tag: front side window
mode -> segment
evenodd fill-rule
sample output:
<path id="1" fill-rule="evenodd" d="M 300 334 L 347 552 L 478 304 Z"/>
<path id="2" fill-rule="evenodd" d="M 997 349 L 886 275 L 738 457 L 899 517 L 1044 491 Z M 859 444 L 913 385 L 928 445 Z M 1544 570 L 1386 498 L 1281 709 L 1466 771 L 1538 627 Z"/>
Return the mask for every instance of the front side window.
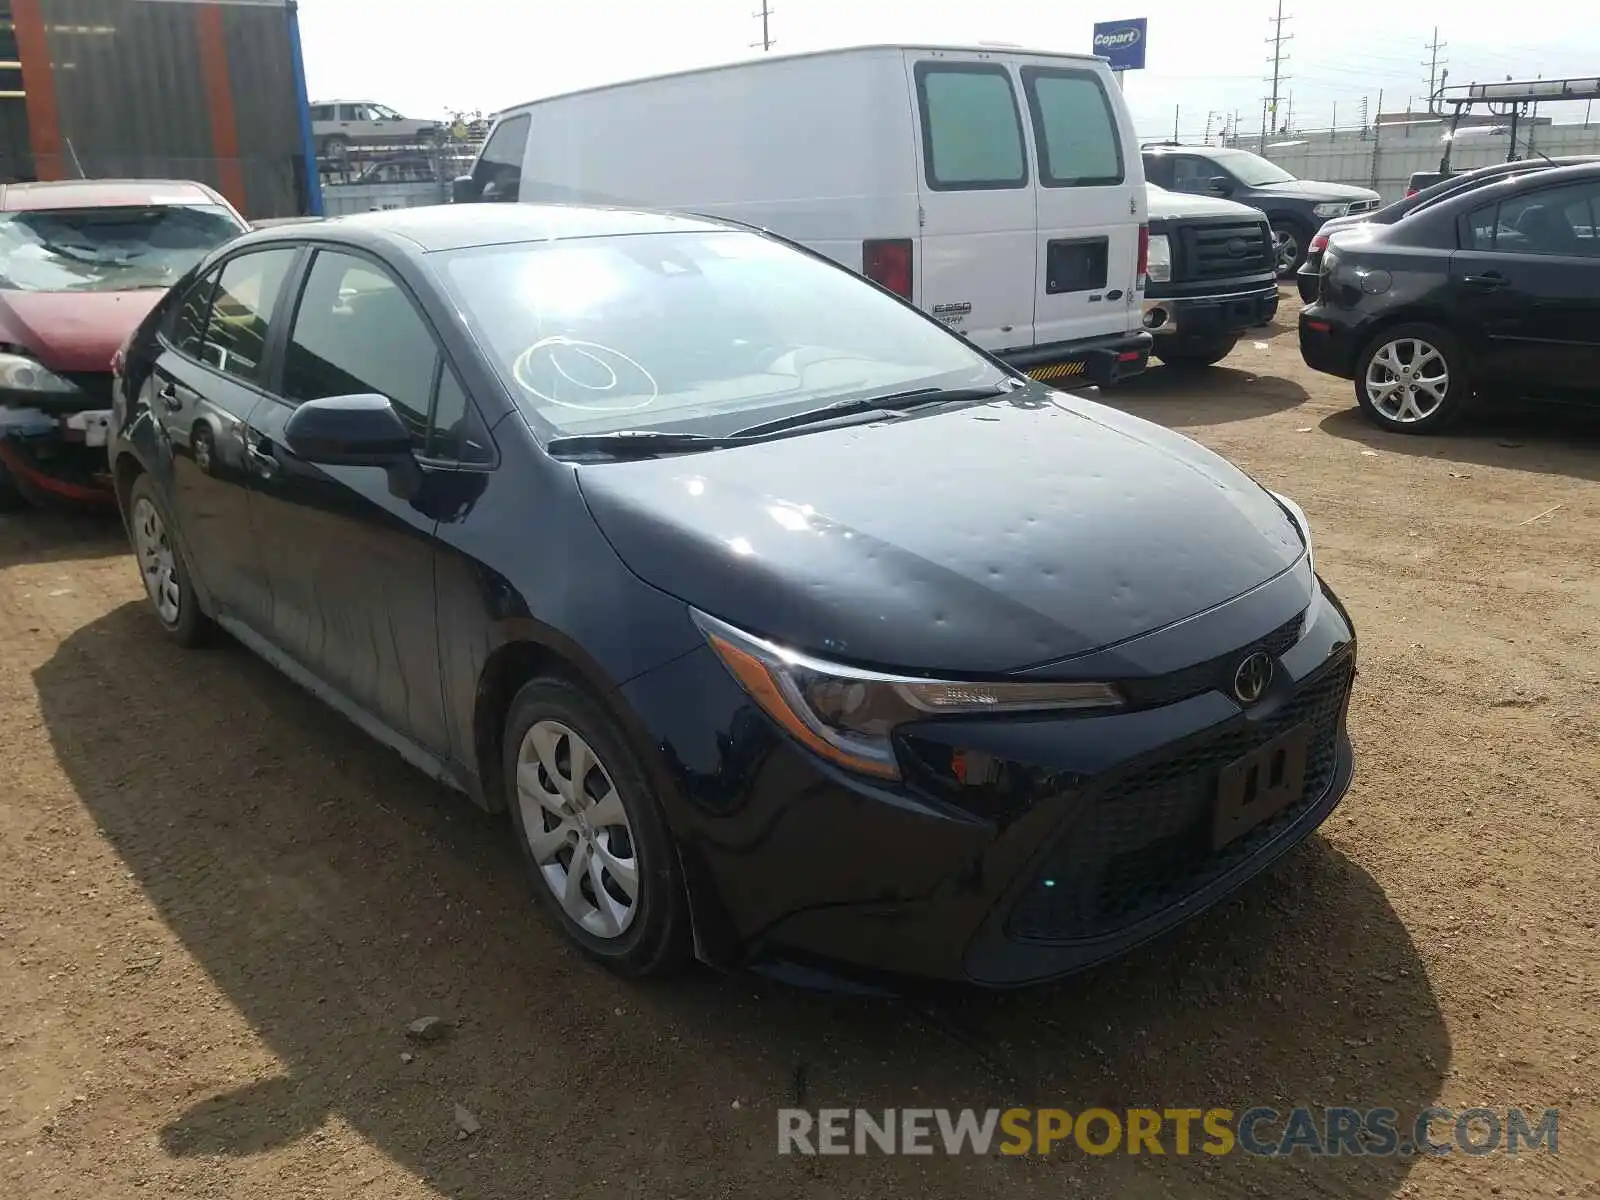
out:
<path id="1" fill-rule="evenodd" d="M 104 292 L 168 288 L 212 250 L 245 231 L 236 217 L 224 207 L 211 205 L 148 205 L 0 213 L 0 290 L 48 292 Z"/>
<path id="2" fill-rule="evenodd" d="M 990 386 L 1004 375 L 955 335 L 846 270 L 754 233 L 707 231 L 588 238 L 476 248 L 442 254 L 444 279 L 513 396 L 546 434 L 576 434 L 648 429 L 721 435 L 831 401 L 883 395 L 915 388 Z"/>
<path id="3" fill-rule="evenodd" d="M 1123 182 L 1124 174 L 1121 140 L 1112 106 L 1098 75 L 1093 72 L 1029 67 L 1022 71 L 1039 152 L 1040 181 L 1047 187 L 1109 186 Z"/>
<path id="4" fill-rule="evenodd" d="M 226 262 L 210 305 L 200 358 L 221 371 L 247 381 L 261 382 L 265 348 L 270 334 L 270 322 L 282 285 L 298 251 L 290 247 L 243 254 Z"/>
<path id="5" fill-rule="evenodd" d="M 525 113 L 507 119 L 497 126 L 481 152 L 472 172 L 474 183 L 482 197 L 487 200 L 515 201 L 519 196 L 524 157 L 531 120 Z"/>
<path id="6" fill-rule="evenodd" d="M 194 358 L 200 358 L 208 320 L 211 301 L 221 272 L 213 270 L 192 285 L 175 306 L 169 318 L 168 338 L 179 352 Z"/>
<path id="7" fill-rule="evenodd" d="M 1264 157 L 1244 150 L 1228 148 L 1215 150 L 1208 156 L 1210 161 L 1248 187 L 1261 187 L 1294 181 L 1296 177 Z M 1213 175 L 1224 172 L 1213 170 Z"/>
<path id="8" fill-rule="evenodd" d="M 984 64 L 947 65 L 923 62 L 915 70 L 927 182 L 933 190 L 970 190 L 1020 188 L 1027 184 L 1028 174 L 1019 113 L 1009 72 L 1003 66 Z"/>
<path id="9" fill-rule="evenodd" d="M 1170 156 L 1173 174 L 1172 190 L 1192 194 L 1206 194 L 1209 190 L 1211 180 L 1219 175 L 1219 168 L 1209 160 L 1193 156 Z"/>
<path id="10" fill-rule="evenodd" d="M 431 329 L 393 278 L 366 258 L 323 250 L 315 256 L 302 292 L 284 358 L 283 395 L 293 403 L 342 395 L 380 394 L 388 398 L 412 433 L 417 451 L 426 452 L 429 410 L 440 358 Z"/>

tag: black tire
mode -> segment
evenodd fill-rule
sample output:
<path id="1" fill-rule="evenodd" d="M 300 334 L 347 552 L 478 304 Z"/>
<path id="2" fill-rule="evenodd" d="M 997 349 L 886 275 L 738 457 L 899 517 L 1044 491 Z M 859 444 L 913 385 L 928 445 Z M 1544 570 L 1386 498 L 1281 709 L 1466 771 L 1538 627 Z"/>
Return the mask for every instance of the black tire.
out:
<path id="1" fill-rule="evenodd" d="M 1309 249 L 1312 232 L 1299 222 L 1290 218 L 1273 218 L 1269 224 L 1273 235 L 1277 274 L 1279 279 L 1292 279 L 1304 261 Z M 1281 240 L 1289 252 L 1279 249 Z M 1292 248 L 1287 245 L 1292 241 Z"/>
<path id="2" fill-rule="evenodd" d="M 324 139 L 322 145 L 321 157 L 331 159 L 343 159 L 348 156 L 349 140 L 343 135 L 331 135 Z"/>
<path id="3" fill-rule="evenodd" d="M 195 425 L 191 435 L 191 452 L 197 469 L 208 476 L 216 474 L 216 445 L 214 436 L 209 426 L 202 421 Z"/>
<path id="4" fill-rule="evenodd" d="M 174 524 L 154 485 L 146 474 L 134 479 L 128 495 L 128 521 L 136 562 L 156 619 L 167 637 L 179 646 L 196 647 L 210 640 L 215 627 L 202 610 L 191 582 L 191 571 L 173 534 Z M 159 542 L 172 557 L 171 583 L 176 595 L 176 612 L 168 614 L 157 600 L 156 593 L 160 586 L 149 574 L 149 560 L 141 541 L 142 536 L 153 536 L 147 525 L 141 534 L 146 517 L 145 505 L 157 515 L 160 523 Z"/>
<path id="5" fill-rule="evenodd" d="M 642 765 L 616 719 L 584 689 L 562 678 L 540 677 L 519 689 L 507 713 L 502 765 L 508 805 L 520 850 L 539 903 L 553 914 L 568 936 L 593 958 L 620 975 L 633 978 L 666 976 L 686 964 L 693 949 L 687 896 L 675 845 Z M 626 816 L 627 851 L 635 865 L 637 883 L 632 916 L 619 931 L 603 937 L 574 918 L 554 892 L 557 883 L 547 880 L 545 870 L 559 865 L 563 870 L 575 859 L 539 861 L 530 836 L 529 815 L 540 820 L 534 836 L 548 832 L 547 822 L 567 823 L 531 798 L 525 809 L 517 781 L 524 740 L 537 725 L 563 727 L 591 748 L 599 772 L 586 772 L 581 791 L 594 813 L 613 792 Z M 603 902 L 593 894 L 596 886 L 615 887 L 616 881 L 608 873 L 598 885 L 590 874 L 587 895 L 577 901 L 599 912 Z M 567 844 L 575 857 L 591 827 L 586 821 Z M 573 746 L 567 738 L 565 767 L 558 761 L 557 770 L 570 770 Z M 532 762 L 541 782 L 549 780 L 535 752 Z M 617 848 L 615 828 L 607 830 L 608 848 Z M 611 789 L 602 787 L 608 776 Z"/>
<path id="6" fill-rule="evenodd" d="M 1180 335 L 1167 339 L 1157 339 L 1153 352 L 1168 367 L 1184 370 L 1199 369 L 1212 366 L 1228 356 L 1234 349 L 1239 339 L 1234 335 L 1211 338 L 1186 338 Z"/>
<path id="7" fill-rule="evenodd" d="M 1470 411 L 1472 388 L 1465 346 L 1448 329 L 1425 323 L 1413 323 L 1389 327 L 1376 334 L 1357 358 L 1353 388 L 1364 415 L 1376 426 L 1396 433 L 1429 434 L 1444 432 L 1458 423 Z M 1421 381 L 1436 379 L 1441 368 L 1447 378 L 1442 397 L 1432 409 L 1409 419 L 1385 411 L 1374 397 L 1377 389 L 1369 384 L 1375 360 L 1391 346 L 1395 360 L 1404 364 L 1409 356 L 1422 357 Z M 1412 409 L 1425 408 L 1432 392 L 1425 381 L 1412 386 Z M 1432 349 L 1442 366 L 1435 368 L 1432 358 L 1417 348 Z M 1409 380 L 1402 376 L 1400 383 L 1405 387 Z M 1423 400 L 1415 398 L 1420 390 Z M 1402 399 L 1400 409 L 1407 407 Z"/>

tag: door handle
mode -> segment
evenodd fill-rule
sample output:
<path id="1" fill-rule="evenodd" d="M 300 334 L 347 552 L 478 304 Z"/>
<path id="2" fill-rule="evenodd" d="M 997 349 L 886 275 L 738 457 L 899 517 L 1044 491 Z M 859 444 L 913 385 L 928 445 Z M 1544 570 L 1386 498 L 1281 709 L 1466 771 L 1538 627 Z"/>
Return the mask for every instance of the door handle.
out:
<path id="1" fill-rule="evenodd" d="M 183 401 L 178 397 L 176 384 L 168 380 L 157 389 L 157 397 L 168 411 L 177 412 L 183 407 Z"/>
<path id="2" fill-rule="evenodd" d="M 1464 277 L 1462 282 L 1469 287 L 1490 290 L 1505 286 L 1508 282 L 1507 278 L 1500 272 L 1491 270 L 1477 275 L 1469 275 Z"/>
<path id="3" fill-rule="evenodd" d="M 277 473 L 280 465 L 272 451 L 271 442 L 252 433 L 246 433 L 246 454 L 250 464 L 264 477 L 269 477 Z"/>

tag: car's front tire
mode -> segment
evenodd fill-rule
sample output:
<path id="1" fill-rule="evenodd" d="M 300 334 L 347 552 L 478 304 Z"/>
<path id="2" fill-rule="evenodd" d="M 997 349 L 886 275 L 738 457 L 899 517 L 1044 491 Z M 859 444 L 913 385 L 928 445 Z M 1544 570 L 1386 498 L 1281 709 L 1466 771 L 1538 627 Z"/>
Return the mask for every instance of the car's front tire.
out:
<path id="1" fill-rule="evenodd" d="M 692 946 L 687 896 L 674 844 L 643 767 L 615 718 L 585 690 L 563 679 L 543 677 L 523 685 L 511 703 L 505 726 L 503 772 L 512 820 L 534 890 L 574 942 L 609 969 L 629 977 L 663 976 L 684 965 Z"/>
<path id="2" fill-rule="evenodd" d="M 1167 339 L 1157 339 L 1153 353 L 1169 367 L 1183 370 L 1205 368 L 1216 364 L 1231 353 L 1239 340 L 1236 334 L 1209 338 L 1188 338 L 1180 336 Z"/>
<path id="3" fill-rule="evenodd" d="M 1357 360 L 1354 383 L 1358 403 L 1369 420 L 1387 430 L 1414 434 L 1441 433 L 1457 423 L 1468 412 L 1471 390 L 1466 354 L 1459 340 L 1444 327 L 1419 323 L 1395 326 L 1380 332 L 1368 343 Z"/>
<path id="4" fill-rule="evenodd" d="M 188 648 L 207 641 L 213 627 L 209 618 L 202 612 L 192 584 L 191 572 L 174 537 L 170 519 L 149 476 L 141 475 L 133 482 L 128 495 L 128 526 L 138 567 L 154 612 L 165 634 L 176 643 Z"/>
<path id="5" fill-rule="evenodd" d="M 1270 223 L 1276 271 L 1280 280 L 1294 277 L 1309 251 L 1309 245 L 1312 235 L 1298 222 L 1288 218 L 1273 218 Z"/>

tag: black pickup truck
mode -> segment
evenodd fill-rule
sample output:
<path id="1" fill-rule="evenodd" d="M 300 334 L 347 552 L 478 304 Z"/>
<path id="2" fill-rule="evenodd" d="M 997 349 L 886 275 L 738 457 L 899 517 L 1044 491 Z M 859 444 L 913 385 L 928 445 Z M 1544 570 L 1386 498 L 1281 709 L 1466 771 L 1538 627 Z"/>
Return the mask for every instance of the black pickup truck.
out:
<path id="1" fill-rule="evenodd" d="M 1143 304 L 1143 325 L 1154 337 L 1153 354 L 1174 368 L 1208 366 L 1226 357 L 1245 330 L 1272 323 L 1279 302 L 1272 234 L 1267 218 L 1258 210 L 1235 202 L 1172 192 L 1148 183 L 1150 244 L 1149 269 Z"/>

